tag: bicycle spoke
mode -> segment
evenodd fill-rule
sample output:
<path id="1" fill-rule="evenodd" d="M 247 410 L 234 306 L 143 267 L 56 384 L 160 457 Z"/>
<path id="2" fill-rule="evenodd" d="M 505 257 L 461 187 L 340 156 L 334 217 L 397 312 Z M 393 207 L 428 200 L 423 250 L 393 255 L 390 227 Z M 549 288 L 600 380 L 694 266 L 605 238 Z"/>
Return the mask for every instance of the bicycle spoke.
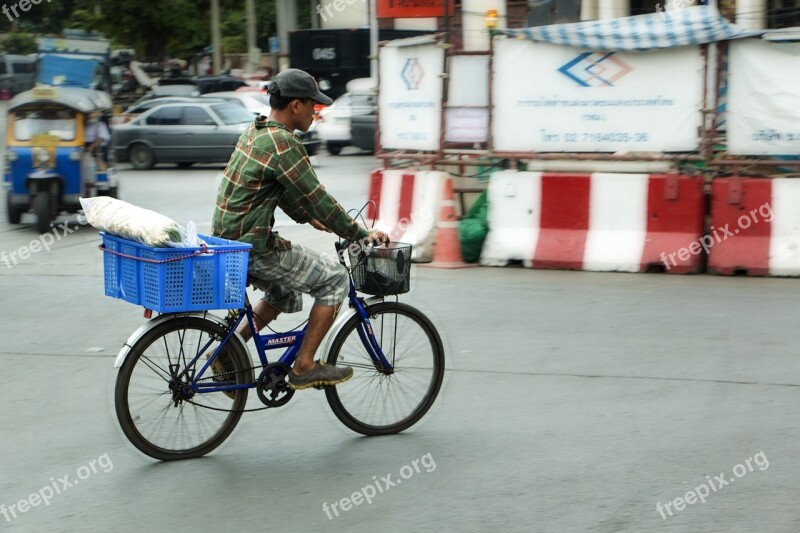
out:
<path id="1" fill-rule="evenodd" d="M 140 340 L 131 351 L 131 362 L 123 367 L 118 384 L 117 411 L 126 434 L 139 449 L 157 458 L 169 459 L 203 455 L 221 443 L 239 419 L 246 400 L 247 389 L 235 390 L 233 401 L 222 392 L 191 392 L 190 381 L 198 368 L 192 362 L 206 349 L 217 350 L 224 336 L 215 322 L 194 317 L 182 318 L 156 326 L 149 338 Z M 245 356 L 234 357 L 232 350 L 225 348 L 219 354 L 229 356 L 235 365 L 231 375 L 225 381 L 241 384 L 245 374 Z M 174 380 L 165 368 L 179 364 L 177 371 L 182 380 L 169 387 Z"/>
<path id="2" fill-rule="evenodd" d="M 433 341 L 430 331 L 416 316 L 418 312 L 402 304 L 378 304 L 377 308 L 369 310 L 375 337 L 386 359 L 392 364 L 394 371 L 389 374 L 378 371 L 358 333 L 356 321 L 349 332 L 343 332 L 335 353 L 330 355 L 337 364 L 352 366 L 355 370 L 354 378 L 329 392 L 329 401 L 338 417 L 352 428 L 367 434 L 389 433 L 398 431 L 414 423 L 430 406 L 441 382 L 441 358 L 439 344 Z"/>

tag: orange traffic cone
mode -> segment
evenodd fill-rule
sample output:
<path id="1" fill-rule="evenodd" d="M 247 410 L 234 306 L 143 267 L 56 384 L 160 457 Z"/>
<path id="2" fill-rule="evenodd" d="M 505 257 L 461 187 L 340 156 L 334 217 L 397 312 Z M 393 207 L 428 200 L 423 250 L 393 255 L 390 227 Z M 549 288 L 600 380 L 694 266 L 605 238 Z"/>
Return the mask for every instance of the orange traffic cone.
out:
<path id="1" fill-rule="evenodd" d="M 417 265 L 438 268 L 462 268 L 475 266 L 464 262 L 460 247 L 460 243 L 458 235 L 458 221 L 451 177 L 447 175 L 444 182 L 443 198 L 441 203 L 440 218 L 437 227 L 434 255 L 432 263 Z"/>

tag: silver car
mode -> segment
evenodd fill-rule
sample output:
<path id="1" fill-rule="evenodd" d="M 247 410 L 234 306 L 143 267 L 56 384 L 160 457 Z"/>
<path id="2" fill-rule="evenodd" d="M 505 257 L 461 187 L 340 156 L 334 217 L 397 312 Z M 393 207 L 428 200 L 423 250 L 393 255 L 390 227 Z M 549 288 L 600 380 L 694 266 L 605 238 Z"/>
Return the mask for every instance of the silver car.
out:
<path id="1" fill-rule="evenodd" d="M 169 103 L 154 107 L 130 122 L 113 128 L 112 142 L 118 162 L 129 161 L 137 170 L 152 169 L 157 163 L 177 163 L 179 167 L 187 167 L 198 162 L 228 162 L 241 134 L 255 117 L 243 107 L 235 103 L 221 102 Z"/>

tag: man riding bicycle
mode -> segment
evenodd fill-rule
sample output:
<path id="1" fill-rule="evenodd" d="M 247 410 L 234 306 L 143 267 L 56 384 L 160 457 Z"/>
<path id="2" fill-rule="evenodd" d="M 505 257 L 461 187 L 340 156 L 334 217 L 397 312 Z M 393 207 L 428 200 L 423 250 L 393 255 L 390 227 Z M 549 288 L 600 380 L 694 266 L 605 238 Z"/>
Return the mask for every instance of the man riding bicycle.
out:
<path id="1" fill-rule="evenodd" d="M 299 224 L 308 223 L 317 229 L 332 232 L 349 241 L 388 242 L 387 234 L 379 231 L 369 232 L 356 223 L 320 183 L 300 139 L 294 134 L 294 130 L 307 131 L 313 120 L 315 102 L 329 106 L 333 100 L 321 93 L 315 80 L 306 72 L 291 68 L 277 75 L 269 86 L 271 112 L 269 117 L 259 116 L 241 136 L 226 168 L 219 190 L 213 218 L 212 235 L 253 244 L 248 265 L 248 282 L 266 294 L 253 308 L 256 326 L 259 330 L 280 314 L 301 311 L 303 292 L 316 298 L 309 317 L 307 330 L 295 363 L 289 374 L 289 385 L 294 389 L 339 384 L 353 376 L 351 367 L 325 365 L 313 358 L 348 293 L 349 279 L 347 271 L 338 261 L 286 240 L 273 231 L 275 209 L 280 208 Z M 212 366 L 218 375 L 232 370 L 223 357 L 218 357 Z M 250 327 L 244 323 L 239 332 L 247 341 L 251 336 Z"/>

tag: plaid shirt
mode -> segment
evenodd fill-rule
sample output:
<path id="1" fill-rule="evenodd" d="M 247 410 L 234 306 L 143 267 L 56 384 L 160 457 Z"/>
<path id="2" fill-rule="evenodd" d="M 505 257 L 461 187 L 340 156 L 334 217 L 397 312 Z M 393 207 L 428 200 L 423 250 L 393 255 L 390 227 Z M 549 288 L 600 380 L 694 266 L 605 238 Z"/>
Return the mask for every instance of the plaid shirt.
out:
<path id="1" fill-rule="evenodd" d="M 368 232 L 351 219 L 342 207 L 325 189 L 320 183 L 300 139 L 283 124 L 259 116 L 241 136 L 226 168 L 219 190 L 212 225 L 212 234 L 223 238 L 251 243 L 256 254 L 290 249 L 292 244 L 272 231 L 275 210 L 278 206 L 297 223 L 308 223 L 313 217 L 341 237 L 352 241 L 366 237 Z"/>

